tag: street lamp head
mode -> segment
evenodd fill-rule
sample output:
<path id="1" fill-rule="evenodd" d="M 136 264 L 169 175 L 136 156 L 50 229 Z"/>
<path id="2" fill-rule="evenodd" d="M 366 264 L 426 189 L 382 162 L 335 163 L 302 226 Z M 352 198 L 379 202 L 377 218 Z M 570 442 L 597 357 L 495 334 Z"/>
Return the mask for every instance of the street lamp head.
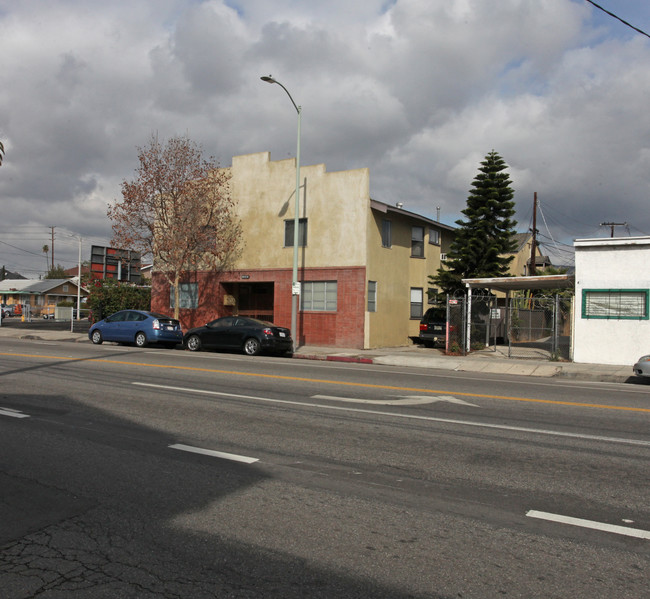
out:
<path id="1" fill-rule="evenodd" d="M 273 77 L 269 75 L 270 76 L 263 76 L 262 75 L 261 80 L 269 83 L 276 83 L 276 81 Z"/>

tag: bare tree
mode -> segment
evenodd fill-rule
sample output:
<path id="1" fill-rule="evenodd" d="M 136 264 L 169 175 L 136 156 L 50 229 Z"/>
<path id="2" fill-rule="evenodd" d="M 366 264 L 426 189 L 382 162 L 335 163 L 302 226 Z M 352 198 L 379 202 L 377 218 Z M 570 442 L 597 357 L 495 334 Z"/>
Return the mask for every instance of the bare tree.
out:
<path id="1" fill-rule="evenodd" d="M 153 136 L 147 148 L 138 148 L 139 166 L 136 179 L 122 182 L 122 199 L 108 209 L 108 216 L 113 222 L 113 242 L 117 247 L 139 251 L 143 257 L 153 257 L 155 271 L 162 273 L 170 284 L 174 293 L 174 316 L 178 319 L 180 303 L 180 284 L 184 274 L 197 270 L 222 271 L 230 268 L 240 254 L 241 240 L 241 226 L 235 214 L 229 186 L 230 172 L 218 166 L 214 159 L 204 160 L 199 146 L 185 137 L 171 138 L 165 145 Z"/>
<path id="2" fill-rule="evenodd" d="M 0 142 L 0 167 L 2 164 L 3 158 L 5 153 L 4 146 L 2 142 Z"/>

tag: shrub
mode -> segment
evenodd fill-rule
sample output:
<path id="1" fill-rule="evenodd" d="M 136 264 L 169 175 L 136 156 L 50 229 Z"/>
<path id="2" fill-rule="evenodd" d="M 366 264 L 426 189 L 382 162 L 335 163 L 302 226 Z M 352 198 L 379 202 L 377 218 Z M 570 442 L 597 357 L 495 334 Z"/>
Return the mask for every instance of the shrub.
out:
<path id="1" fill-rule="evenodd" d="M 151 287 L 139 287 L 129 283 L 121 283 L 113 279 L 99 279 L 92 282 L 89 286 L 89 295 L 85 305 L 92 310 L 94 322 L 98 321 L 120 310 L 127 309 L 150 310 L 151 302 Z"/>

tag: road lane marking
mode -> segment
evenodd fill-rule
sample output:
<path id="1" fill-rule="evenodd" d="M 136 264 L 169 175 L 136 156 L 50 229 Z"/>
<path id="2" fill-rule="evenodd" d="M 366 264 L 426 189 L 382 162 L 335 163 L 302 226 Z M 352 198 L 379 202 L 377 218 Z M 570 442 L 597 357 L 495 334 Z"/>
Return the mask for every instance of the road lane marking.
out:
<path id="1" fill-rule="evenodd" d="M 337 401 L 351 403 L 358 403 L 372 405 L 415 405 L 428 404 L 437 401 L 437 397 L 427 397 L 417 396 L 405 397 L 397 399 L 375 400 L 371 399 L 353 398 L 318 394 L 311 396 L 312 399 Z"/>
<path id="2" fill-rule="evenodd" d="M 87 357 L 72 360 L 76 362 L 94 362 L 119 365 L 134 366 L 140 368 L 152 368 L 230 375 L 289 381 L 352 387 L 388 390 L 436 395 L 449 395 L 450 391 L 373 384 L 312 378 L 238 371 L 163 364 L 156 364 L 100 358 Z M 560 400 L 551 400 L 497 395 L 486 393 L 454 392 L 453 393 L 464 397 L 483 398 L 511 401 L 589 408 L 645 413 L 650 413 L 650 408 L 646 408 L 575 402 Z M 5 352 L 0 352 L 0 355 L 16 357 L 36 358 L 63 361 L 71 358 L 56 356 L 48 356 Z"/>
<path id="3" fill-rule="evenodd" d="M 138 382 L 130 383 L 135 386 L 149 387 L 172 391 L 254 400 L 279 404 L 300 406 L 335 411 L 347 411 L 367 415 L 369 414 L 397 418 L 441 423 L 473 427 L 543 435 L 585 440 L 633 445 L 637 446 L 650 447 L 650 441 L 589 435 L 585 434 L 564 432 L 494 424 L 409 414 L 404 414 L 348 407 L 327 405 L 257 396 L 253 396 L 207 390 L 188 388 Z"/>
<path id="4" fill-rule="evenodd" d="M 615 525 L 588 520 L 533 510 L 529 510 L 525 515 L 529 517 L 586 528 L 622 535 L 644 539 L 650 539 L 650 531 Z"/>
<path id="5" fill-rule="evenodd" d="M 450 396 L 401 396 L 397 399 L 390 399 L 380 400 L 368 399 L 323 395 L 318 394 L 310 397 L 313 399 L 320 399 L 344 402 L 353 403 L 358 403 L 372 405 L 393 405 L 400 406 L 429 404 L 439 402 L 446 402 L 475 407 L 480 407 L 463 400 Z"/>
<path id="6" fill-rule="evenodd" d="M 232 461 L 250 464 L 260 461 L 256 458 L 255 458 L 217 451 L 181 444 L 169 445 L 169 448 L 175 449 L 192 453 L 195 453 Z"/>
<path id="7" fill-rule="evenodd" d="M 463 400 L 450 395 L 441 395 L 439 396 L 434 396 L 431 398 L 431 402 L 444 402 L 473 407 L 481 407 L 477 405 L 467 402 Z M 402 396 L 407 399 L 412 399 L 418 396 Z"/>
<path id="8" fill-rule="evenodd" d="M 30 416 L 19 411 L 20 410 L 16 410 L 9 408 L 0 408 L 0 415 L 5 416 L 17 418 L 29 418 Z"/>

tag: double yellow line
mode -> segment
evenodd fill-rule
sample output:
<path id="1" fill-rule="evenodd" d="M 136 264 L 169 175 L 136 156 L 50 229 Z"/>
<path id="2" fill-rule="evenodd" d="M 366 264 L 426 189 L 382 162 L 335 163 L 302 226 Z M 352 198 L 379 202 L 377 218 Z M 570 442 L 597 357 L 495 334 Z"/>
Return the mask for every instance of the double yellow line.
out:
<path id="1" fill-rule="evenodd" d="M 566 401 L 518 397 L 444 390 L 362 383 L 272 374 L 254 373 L 238 371 L 175 365 L 156 364 L 100 358 L 83 358 L 78 360 L 68 357 L 36 355 L 32 354 L 10 353 L 0 352 L 0 355 L 7 356 L 53 360 L 87 361 L 101 363 L 131 366 L 142 368 L 160 368 L 170 370 L 188 371 L 241 376 L 310 383 L 372 389 L 439 395 L 450 395 L 477 398 L 486 398 L 502 400 L 555 405 L 646 413 L 650 413 L 650 408 L 646 408 Z"/>

